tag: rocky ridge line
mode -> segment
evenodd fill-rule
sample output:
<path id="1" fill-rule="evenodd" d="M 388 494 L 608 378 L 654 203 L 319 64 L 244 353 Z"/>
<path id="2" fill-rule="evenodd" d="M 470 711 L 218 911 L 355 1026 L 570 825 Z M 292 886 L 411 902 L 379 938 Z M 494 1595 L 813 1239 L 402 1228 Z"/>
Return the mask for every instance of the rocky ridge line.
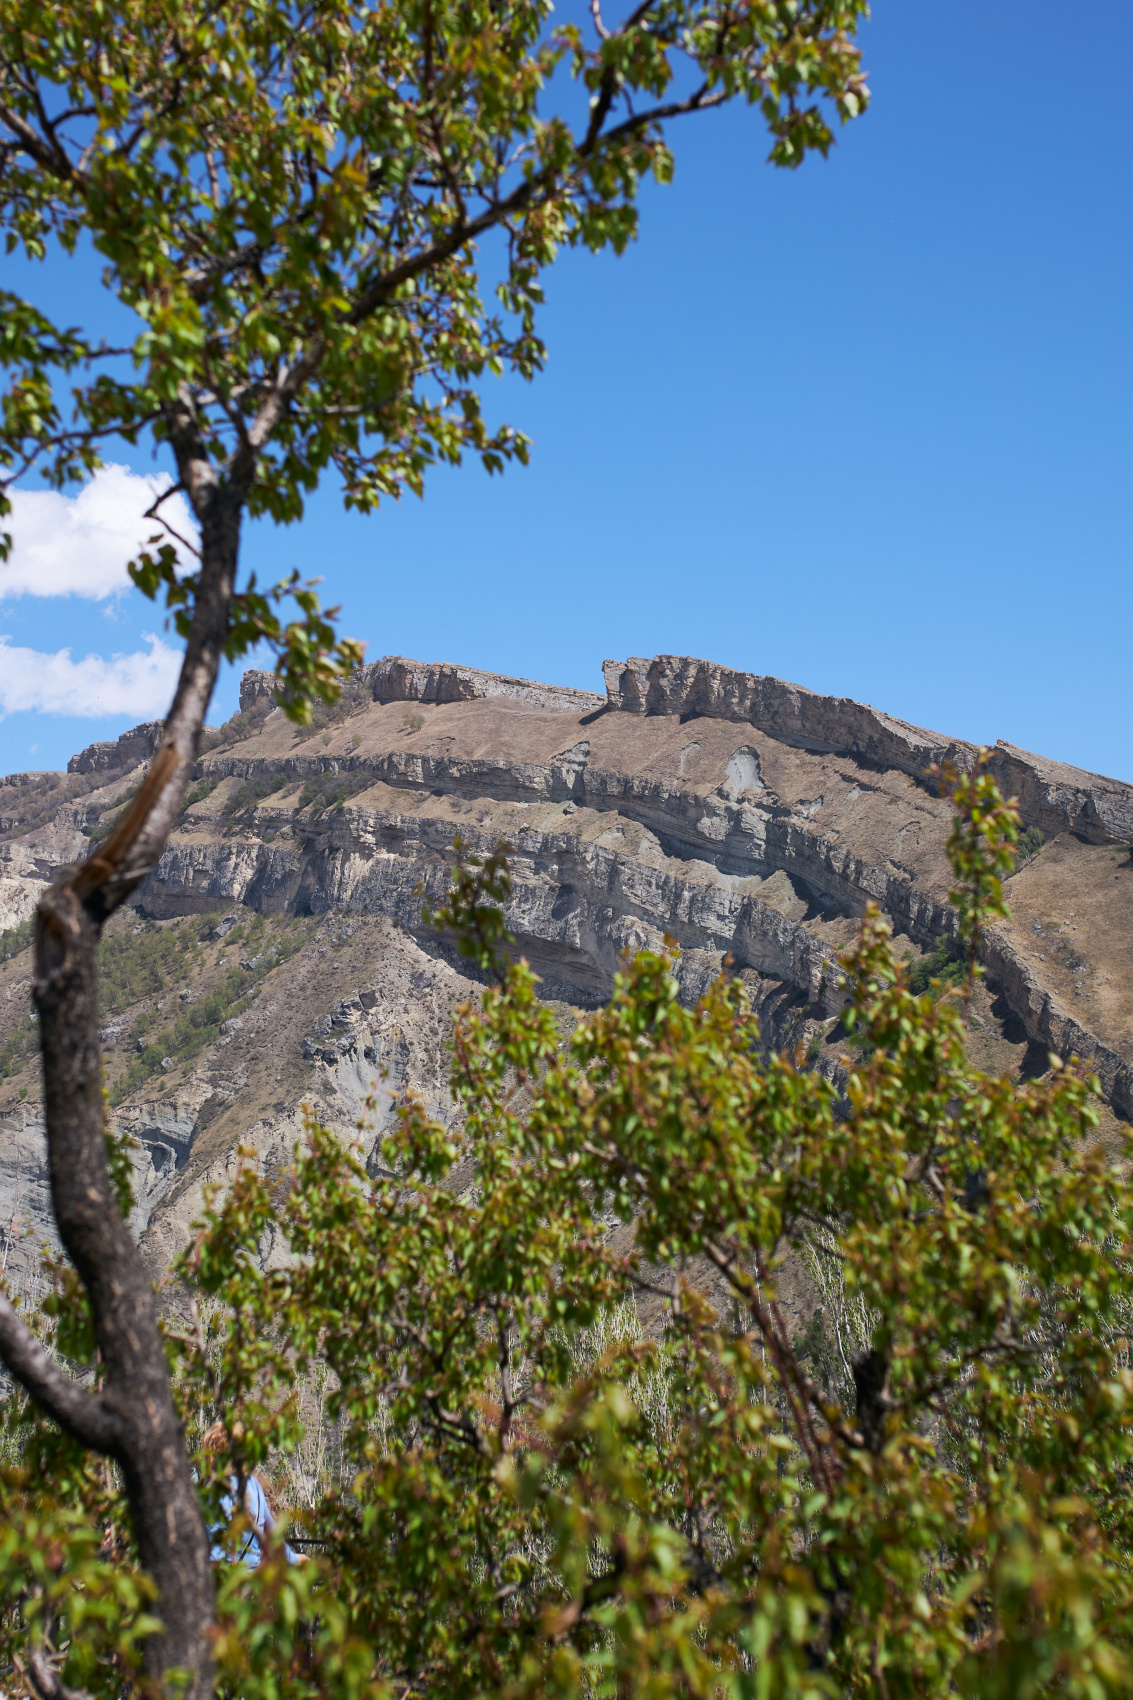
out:
<path id="1" fill-rule="evenodd" d="M 850 754 L 884 768 L 897 768 L 920 782 L 931 764 L 948 760 L 969 769 L 978 753 L 976 745 L 920 728 L 848 698 L 823 695 L 773 677 L 745 674 L 707 661 L 671 655 L 603 662 L 609 706 L 621 711 L 653 715 L 692 715 L 746 722 L 784 742 L 818 753 Z M 1097 843 L 1133 841 L 1133 786 L 1037 756 L 998 739 L 988 765 L 1006 795 L 1016 795 L 1024 821 L 1051 835 L 1068 830 Z"/>
<path id="2" fill-rule="evenodd" d="M 849 755 L 882 768 L 896 768 L 922 783 L 931 764 L 949 761 L 970 769 L 978 746 L 909 723 L 849 698 L 825 695 L 771 676 L 751 675 L 696 658 L 660 655 L 602 663 L 607 695 L 547 685 L 447 663 L 424 663 L 392 655 L 358 669 L 353 688 L 379 702 L 440 703 L 502 698 L 554 709 L 609 710 L 649 715 L 699 716 L 747 723 L 781 741 L 812 752 Z M 1052 835 L 1069 829 L 1096 844 L 1133 842 L 1133 786 L 1028 752 L 1000 739 L 992 749 L 989 766 L 1005 794 L 1016 796 L 1025 823 Z M 241 708 L 274 693 L 274 674 L 246 672 L 241 688 Z"/>
<path id="3" fill-rule="evenodd" d="M 520 948 L 558 995 L 590 1002 L 604 999 L 620 962 L 640 948 L 659 948 L 667 933 L 694 959 L 682 967 L 685 990 L 695 996 L 717 971 L 725 954 L 762 975 L 789 982 L 829 1016 L 842 1006 L 832 949 L 759 897 L 685 879 L 598 844 L 581 844 L 575 837 L 523 828 L 513 836 L 513 891 L 505 916 Z M 326 823 L 305 828 L 296 843 L 232 841 L 219 845 L 180 841 L 168 847 L 144 894 L 145 910 L 160 917 L 205 911 L 221 900 L 235 900 L 268 914 L 310 909 L 384 915 L 426 945 L 433 937 L 420 918 L 424 899 L 439 903 L 447 892 L 452 860 L 452 824 L 389 811 L 346 807 Z M 262 831 L 294 829 L 292 815 L 262 807 L 257 814 Z M 496 837 L 462 825 L 460 834 L 471 852 L 490 853 Z"/>
<path id="4" fill-rule="evenodd" d="M 861 914 L 867 901 L 875 901 L 920 943 L 928 945 L 956 930 L 952 907 L 913 887 L 909 873 L 880 868 L 816 831 L 769 793 L 736 796 L 727 784 L 709 797 L 645 777 L 593 768 L 581 743 L 550 765 L 491 759 L 470 760 L 397 751 L 378 756 L 297 754 L 271 760 L 271 770 L 298 781 L 328 773 L 379 780 L 398 788 L 474 799 L 484 795 L 519 802 L 569 802 L 601 812 L 614 811 L 649 828 L 669 857 L 696 859 L 738 878 L 781 868 L 814 890 L 825 904 Z M 207 758 L 205 765 L 210 776 L 250 779 L 262 764 L 237 751 Z"/>
<path id="5" fill-rule="evenodd" d="M 571 687 L 560 687 L 449 663 L 422 663 L 394 655 L 360 666 L 351 677 L 350 690 L 380 703 L 401 702 L 436 704 L 493 699 L 523 702 L 542 708 L 584 713 L 607 705 L 603 695 Z M 271 672 L 251 669 L 243 675 L 240 690 L 240 710 L 247 711 L 257 700 L 273 699 L 278 678 Z"/>

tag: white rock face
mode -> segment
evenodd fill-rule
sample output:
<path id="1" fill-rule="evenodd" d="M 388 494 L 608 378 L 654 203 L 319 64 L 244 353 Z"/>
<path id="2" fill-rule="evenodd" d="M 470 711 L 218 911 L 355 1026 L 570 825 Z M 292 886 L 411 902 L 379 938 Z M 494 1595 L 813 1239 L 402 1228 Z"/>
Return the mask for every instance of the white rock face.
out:
<path id="1" fill-rule="evenodd" d="M 15 930 L 33 915 L 40 894 L 45 888 L 46 882 L 33 878 L 0 876 L 0 931 Z"/>

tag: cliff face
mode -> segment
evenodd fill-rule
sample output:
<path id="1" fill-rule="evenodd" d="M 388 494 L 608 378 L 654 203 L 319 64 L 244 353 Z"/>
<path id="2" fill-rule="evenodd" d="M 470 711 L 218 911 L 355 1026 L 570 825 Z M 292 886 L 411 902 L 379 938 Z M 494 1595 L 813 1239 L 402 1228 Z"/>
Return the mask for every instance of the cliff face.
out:
<path id="1" fill-rule="evenodd" d="M 175 980 L 150 999 L 148 1026 L 131 1004 L 107 1039 L 111 1086 L 139 1143 L 139 1222 L 162 1263 L 196 1207 L 204 1178 L 225 1174 L 240 1136 L 284 1158 L 300 1125 L 296 1106 L 304 1096 L 347 1132 L 378 1075 L 379 1115 L 388 1113 L 389 1092 L 420 1087 L 446 1114 L 444 1038 L 451 1004 L 473 991 L 420 920 L 422 900 L 446 890 L 455 832 L 474 850 L 510 843 L 515 886 L 507 921 L 551 998 L 576 1007 L 604 1000 L 620 959 L 675 938 L 684 993 L 694 997 L 728 957 L 746 979 L 770 1045 L 804 1045 L 813 1065 L 837 1074 L 838 955 L 870 900 L 879 904 L 914 957 L 948 939 L 954 927 L 944 846 L 951 816 L 924 776 L 934 760 L 970 765 L 975 749 L 851 702 L 684 658 L 606 664 L 607 696 L 391 657 L 360 670 L 338 711 L 303 736 L 273 706 L 269 674 L 244 675 L 240 737 L 203 754 L 193 800 L 131 915 L 117 919 L 122 951 L 174 951 Z M 1115 1112 L 1132 1117 L 1133 788 L 998 745 L 992 759 L 998 779 L 1046 841 L 1009 884 L 1015 920 L 988 939 L 989 988 L 976 1014 L 986 1066 L 1043 1066 L 1046 1049 L 1089 1059 Z M 74 757 L 68 775 L 20 775 L 0 784 L 0 926 L 17 926 L 54 868 L 82 853 L 144 771 L 157 728 L 147 726 Z M 0 1234 L 13 1213 L 41 1228 L 45 1219 L 34 1069 L 9 1057 L 0 1087 Z M 27 956 L 14 955 L 0 984 L 0 1044 L 19 1045 Z M 191 1030 L 187 1005 L 242 1011 Z"/>
<path id="2" fill-rule="evenodd" d="M 706 662 L 673 656 L 659 656 L 650 661 L 604 662 L 608 701 L 620 709 L 648 715 L 699 715 L 747 723 L 779 740 L 811 751 L 850 754 L 883 769 L 896 769 L 921 781 L 930 764 L 949 760 L 968 770 L 977 755 L 976 746 L 913 726 L 850 699 L 828 697 L 774 678 L 744 674 Z M 1129 844 L 1133 837 L 1133 787 L 1025 752 L 1000 739 L 990 754 L 990 767 L 1004 794 L 1016 797 L 1026 823 L 1051 835 L 1070 830 L 1093 843 Z"/>

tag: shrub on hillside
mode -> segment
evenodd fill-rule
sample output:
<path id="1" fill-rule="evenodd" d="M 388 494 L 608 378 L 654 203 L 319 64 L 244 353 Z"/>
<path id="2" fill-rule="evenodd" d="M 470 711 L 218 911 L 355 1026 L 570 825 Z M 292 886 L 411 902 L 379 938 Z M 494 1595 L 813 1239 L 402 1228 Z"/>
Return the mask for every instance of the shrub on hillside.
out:
<path id="1" fill-rule="evenodd" d="M 200 1324 L 169 1323 L 181 1411 L 193 1444 L 219 1418 L 225 1445 L 196 1455 L 205 1516 L 219 1524 L 229 1477 L 265 1469 L 304 1488 L 294 1519 L 309 1562 L 290 1567 L 272 1543 L 259 1570 L 218 1566 L 220 1690 L 250 1700 L 372 1696 L 643 1697 L 1036 1696 L 1098 1700 L 1133 1688 L 1132 1188 L 1096 1140 L 1095 1082 L 1061 1064 L 1043 1082 L 981 1076 L 966 1056 L 965 988 L 914 992 L 875 909 L 845 959 L 848 1031 L 867 1044 L 841 1095 L 786 1056 L 765 1058 L 741 981 L 723 975 L 691 1010 L 681 1005 L 670 956 L 642 953 L 618 975 L 609 1006 L 583 1018 L 566 1045 L 528 967 L 510 956 L 502 914 L 511 879 L 502 850 L 483 864 L 461 859 L 451 900 L 434 918 L 489 984 L 457 1014 L 452 1082 L 459 1115 L 443 1122 L 407 1098 L 367 1162 L 311 1120 L 288 1175 L 242 1166 L 225 1196 L 212 1197 L 178 1271 Z M 50 1633 L 65 1677 L 110 1700 L 143 1611 L 120 1481 L 63 1443 L 17 1399 L 8 1412 L 17 1463 L 3 1478 L 8 1533 L 0 1551 L 8 1658 L 23 1659 L 46 1549 L 69 1582 L 51 1593 Z M 980 771 L 953 782 L 960 942 L 974 952 L 1012 866 L 1017 818 Z M 80 1367 L 93 1361 L 81 1290 L 73 1278 L 56 1311 L 57 1342 Z M 810 1313 L 792 1324 L 783 1301 L 787 1265 Z M 225 1539 L 235 1557 L 248 1525 L 237 1517 Z M 455 1163 L 476 1183 L 453 1188 Z"/>

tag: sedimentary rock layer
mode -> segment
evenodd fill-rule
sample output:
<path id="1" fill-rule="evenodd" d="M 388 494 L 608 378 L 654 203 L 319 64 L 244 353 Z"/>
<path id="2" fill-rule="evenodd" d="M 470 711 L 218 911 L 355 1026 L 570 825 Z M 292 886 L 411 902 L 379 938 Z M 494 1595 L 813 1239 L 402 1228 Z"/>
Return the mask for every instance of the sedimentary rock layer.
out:
<path id="1" fill-rule="evenodd" d="M 920 728 L 851 699 L 823 695 L 772 677 L 751 675 L 692 658 L 660 654 L 649 661 L 642 658 L 603 662 L 610 707 L 640 714 L 698 716 L 745 722 L 783 741 L 816 752 L 852 754 L 884 769 L 896 768 L 920 780 L 933 764 L 949 761 L 968 769 L 978 753 L 974 744 Z M 1098 843 L 1133 840 L 1133 786 L 1025 752 L 999 739 L 989 755 L 989 766 L 1006 794 L 1016 796 L 1025 821 L 1051 835 L 1068 829 Z"/>
<path id="2" fill-rule="evenodd" d="M 116 926 L 150 937 L 180 926 L 193 945 L 196 980 L 125 1012 L 106 1038 L 115 1081 L 146 1053 L 151 1076 L 116 1111 L 137 1140 L 138 1227 L 148 1224 L 159 1267 L 192 1218 L 206 1177 L 224 1179 L 245 1136 L 281 1162 L 301 1129 L 300 1101 L 349 1133 L 383 1069 L 388 1091 L 417 1088 L 446 1116 L 444 1036 L 452 1003 L 473 990 L 421 912 L 446 892 L 456 833 L 474 854 L 509 845 L 514 883 L 506 919 L 549 998 L 584 1007 L 605 1000 L 620 964 L 640 948 L 678 944 L 683 995 L 695 997 L 728 958 L 745 980 L 769 1046 L 801 1049 L 833 1079 L 839 1079 L 839 956 L 871 902 L 889 918 L 904 954 L 945 946 L 956 934 L 945 845 L 952 813 L 924 776 L 933 761 L 971 765 L 976 749 L 849 701 L 681 657 L 607 663 L 607 695 L 390 656 L 358 671 L 338 709 L 298 729 L 275 707 L 273 675 L 245 674 L 239 717 L 207 738 L 192 796 L 154 873 Z M 989 933 L 984 951 L 993 993 L 981 1002 L 972 1041 L 986 1050 L 981 1066 L 1043 1068 L 1047 1050 L 1088 1061 L 1117 1113 L 1133 1117 L 1133 863 L 1133 788 L 998 744 L 991 758 L 996 777 L 1048 840 L 1007 886 L 1016 919 Z M 155 723 L 81 752 L 64 775 L 27 773 L 0 781 L 0 924 L 16 953 L 43 882 L 106 830 L 143 776 L 161 729 Z M 0 1082 L 0 1233 L 27 1280 L 34 1279 L 35 1254 L 20 1239 L 20 1223 L 48 1232 L 37 1071 L 28 1044 Z M 245 967 L 252 990 L 203 1050 L 174 1044 L 180 1011 L 202 1006 Z M 0 973 L 0 1047 L 27 1031 L 26 950 Z M 293 951 L 285 966 L 233 954 L 226 941 L 259 921 Z M 164 1033 L 175 1056 L 152 1050 Z"/>

